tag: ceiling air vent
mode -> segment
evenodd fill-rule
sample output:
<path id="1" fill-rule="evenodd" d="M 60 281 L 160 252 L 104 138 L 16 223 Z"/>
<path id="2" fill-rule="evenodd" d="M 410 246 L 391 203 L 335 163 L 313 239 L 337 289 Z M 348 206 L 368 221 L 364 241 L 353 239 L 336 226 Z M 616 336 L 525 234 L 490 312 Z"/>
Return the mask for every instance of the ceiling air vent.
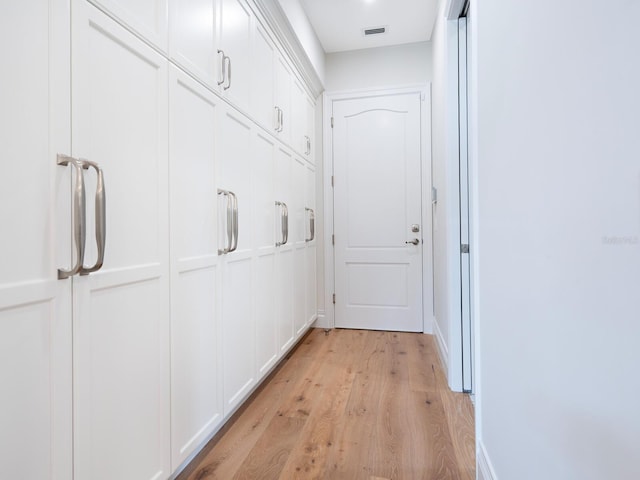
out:
<path id="1" fill-rule="evenodd" d="M 374 28 L 370 28 L 364 29 L 364 35 L 366 36 L 383 34 L 386 33 L 386 27 L 372 27 Z"/>

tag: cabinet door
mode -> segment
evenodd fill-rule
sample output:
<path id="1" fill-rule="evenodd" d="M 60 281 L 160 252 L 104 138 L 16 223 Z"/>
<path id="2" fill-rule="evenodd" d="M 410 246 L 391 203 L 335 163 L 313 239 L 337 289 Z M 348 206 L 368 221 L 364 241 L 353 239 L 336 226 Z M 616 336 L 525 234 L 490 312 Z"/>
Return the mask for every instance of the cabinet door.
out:
<path id="1" fill-rule="evenodd" d="M 220 62 L 216 50 L 216 21 L 215 0 L 170 0 L 170 15 L 169 19 L 170 35 L 170 56 L 176 63 L 199 79 L 209 87 L 217 89 Z"/>
<path id="2" fill-rule="evenodd" d="M 291 134 L 291 103 L 292 73 L 285 59 L 281 55 L 277 55 L 275 63 L 275 77 L 276 81 L 275 92 L 275 105 L 281 112 L 281 122 L 277 122 L 277 114 L 274 123 L 274 128 L 282 140 L 286 143 L 290 142 Z"/>
<path id="3" fill-rule="evenodd" d="M 307 132 L 307 128 L 306 123 L 307 119 L 306 112 L 306 94 L 300 81 L 294 77 L 292 85 L 292 103 L 291 107 L 292 113 L 292 119 L 291 144 L 297 153 L 304 154 L 306 150 L 306 141 L 305 136 Z"/>
<path id="4" fill-rule="evenodd" d="M 172 470 L 178 467 L 213 431 L 222 422 L 221 343 L 219 319 L 219 264 L 217 252 L 217 207 L 215 160 L 215 146 L 218 141 L 216 115 L 219 103 L 215 96 L 179 70 L 172 68 L 170 72 L 170 114 L 169 119 L 170 147 L 169 166 L 170 170 L 171 242 L 171 402 Z"/>
<path id="5" fill-rule="evenodd" d="M 255 228 L 254 232 L 255 270 L 254 308 L 256 321 L 256 351 L 258 376 L 262 377 L 276 361 L 278 356 L 274 277 L 275 273 L 275 245 L 276 211 L 274 187 L 274 154 L 275 146 L 271 137 L 258 132 L 254 138 L 252 161 L 252 174 L 253 180 Z"/>
<path id="6" fill-rule="evenodd" d="M 306 164 L 306 185 L 305 194 L 306 198 L 305 202 L 306 206 L 305 228 L 306 244 L 305 258 L 306 296 L 305 294 L 307 324 L 310 325 L 317 317 L 317 282 L 316 277 L 317 273 L 316 264 L 317 245 L 316 236 L 317 235 L 316 228 L 317 224 L 316 213 L 316 171 L 314 165 Z"/>
<path id="7" fill-rule="evenodd" d="M 291 189 L 292 179 L 291 175 L 293 158 L 290 152 L 282 148 L 278 148 L 276 154 L 275 183 L 276 187 L 275 196 L 277 201 L 285 203 L 289 208 L 288 222 L 289 226 L 289 237 L 287 243 L 277 248 L 276 261 L 276 316 L 278 324 L 278 345 L 281 350 L 285 350 L 292 345 L 294 337 L 292 293 L 293 295 L 293 239 L 292 196 Z M 278 220 L 276 230 L 277 237 L 282 232 L 281 224 Z"/>
<path id="8" fill-rule="evenodd" d="M 314 153 L 315 145 L 315 105 L 312 99 L 308 96 L 306 96 L 306 102 L 305 100 L 306 108 L 306 136 L 305 141 L 309 140 L 308 141 L 308 148 L 305 150 L 306 158 L 309 162 L 315 164 L 315 157 Z"/>
<path id="9" fill-rule="evenodd" d="M 221 87 L 224 94 L 234 105 L 246 112 L 249 108 L 249 92 L 251 84 L 250 77 L 252 72 L 250 60 L 251 44 L 251 28 L 252 16 L 249 8 L 243 0 L 219 0 L 218 19 L 218 46 L 229 59 L 226 63 L 226 79 Z"/>
<path id="10" fill-rule="evenodd" d="M 265 29 L 256 21 L 253 38 L 253 42 L 251 82 L 251 113 L 255 120 L 267 130 L 271 130 L 273 125 L 274 113 L 274 47 Z"/>
<path id="11" fill-rule="evenodd" d="M 69 69 L 69 12 L 65 2 L 41 0 L 28 2 L 0 2 L 0 57 L 3 63 L 2 87 L 0 91 L 0 143 L 3 155 L 0 165 L 0 207 L 2 222 L 0 273 L 0 384 L 2 388 L 2 407 L 0 411 L 0 478 L 58 480 L 72 478 L 71 279 L 57 280 L 57 268 L 69 269 L 71 263 L 70 206 L 70 167 L 56 166 L 56 153 L 70 154 Z"/>
<path id="12" fill-rule="evenodd" d="M 234 193 L 237 199 L 237 247 L 235 251 L 222 256 L 222 323 L 224 384 L 223 382 L 225 416 L 229 415 L 256 383 L 255 338 L 255 326 L 252 302 L 253 294 L 252 257 L 253 251 L 252 198 L 251 149 L 252 137 L 251 124 L 242 114 L 227 106 L 221 117 L 220 131 L 219 176 L 218 187 Z M 226 207 L 220 194 L 219 197 L 219 245 L 224 245 L 228 225 L 226 219 Z"/>
<path id="13" fill-rule="evenodd" d="M 169 295 L 167 121 L 167 60 L 94 7 L 81 0 L 73 3 L 72 98 L 72 155 L 96 161 L 104 170 L 107 202 L 106 252 L 102 269 L 88 276 L 74 278 L 74 452 L 76 480 L 149 479 L 167 478 L 170 473 L 169 418 Z M 96 259 L 91 205 L 95 194 L 95 176 L 90 169 L 87 175 L 88 224 L 86 264 L 91 265 Z"/>
<path id="14" fill-rule="evenodd" d="M 164 52 L 167 52 L 168 13 L 168 0 L 87 0 L 106 11 L 110 15 Z"/>
<path id="15" fill-rule="evenodd" d="M 294 280 L 292 294 L 290 301 L 293 303 L 293 311 L 294 329 L 296 336 L 299 336 L 305 329 L 307 323 L 305 301 L 305 256 L 306 244 L 304 235 L 305 233 L 305 201 L 306 169 L 305 162 L 300 157 L 295 156 L 292 163 L 293 168 L 292 173 L 292 192 L 291 219 L 293 222 L 292 237 Z"/>

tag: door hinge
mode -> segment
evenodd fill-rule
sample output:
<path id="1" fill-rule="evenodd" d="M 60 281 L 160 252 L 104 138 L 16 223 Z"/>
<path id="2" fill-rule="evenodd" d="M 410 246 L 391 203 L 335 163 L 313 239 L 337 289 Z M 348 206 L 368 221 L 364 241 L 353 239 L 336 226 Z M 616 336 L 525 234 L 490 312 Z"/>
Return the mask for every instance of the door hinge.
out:
<path id="1" fill-rule="evenodd" d="M 336 304 L 336 296 L 335 292 L 332 296 L 333 302 L 333 304 Z"/>
<path id="2" fill-rule="evenodd" d="M 334 187 L 334 177 L 332 174 L 331 179 L 331 186 Z"/>
<path id="3" fill-rule="evenodd" d="M 336 235 L 332 234 L 332 245 L 335 245 L 335 236 Z"/>
<path id="4" fill-rule="evenodd" d="M 334 128 L 334 117 L 331 117 L 331 128 Z"/>
<path id="5" fill-rule="evenodd" d="M 461 244 L 461 253 L 469 253 L 469 244 Z"/>

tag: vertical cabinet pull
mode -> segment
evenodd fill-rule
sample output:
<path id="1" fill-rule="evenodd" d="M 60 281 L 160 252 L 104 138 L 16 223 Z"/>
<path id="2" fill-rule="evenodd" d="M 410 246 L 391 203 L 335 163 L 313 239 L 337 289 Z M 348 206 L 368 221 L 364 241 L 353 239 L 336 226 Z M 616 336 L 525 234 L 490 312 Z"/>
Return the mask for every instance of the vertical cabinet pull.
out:
<path id="1" fill-rule="evenodd" d="M 305 238 L 305 242 L 310 242 L 314 240 L 315 236 L 315 213 L 313 209 L 306 207 L 305 206 L 305 211 L 308 213 L 309 217 L 309 230 L 310 236 L 307 238 Z"/>
<path id="2" fill-rule="evenodd" d="M 76 264 L 69 270 L 58 269 L 58 279 L 66 279 L 77 274 L 86 275 L 98 271 L 102 267 L 104 259 L 106 242 L 106 201 L 103 171 L 97 163 L 83 159 L 77 159 L 69 156 L 58 154 L 57 159 L 57 165 L 64 166 L 72 165 L 76 172 L 76 176 L 73 191 L 73 237 L 75 248 Z M 97 181 L 95 203 L 95 235 L 97 247 L 97 261 L 92 267 L 83 266 L 86 246 L 86 194 L 83 170 L 91 168 L 96 169 Z"/>
<path id="3" fill-rule="evenodd" d="M 288 242 L 288 208 L 285 202 L 275 201 L 275 206 L 279 209 L 280 217 L 280 231 L 281 239 L 274 244 L 277 247 L 284 245 Z"/>
<path id="4" fill-rule="evenodd" d="M 282 202 L 282 204 L 284 212 L 284 230 L 283 245 L 287 244 L 288 240 L 289 232 L 289 219 L 288 208 L 286 204 L 287 203 Z"/>
<path id="5" fill-rule="evenodd" d="M 82 267 L 80 271 L 80 275 L 87 275 L 98 270 L 102 267 L 104 259 L 106 239 L 106 199 L 104 183 L 103 172 L 99 165 L 94 162 L 88 160 L 80 159 L 83 169 L 87 169 L 91 168 L 95 169 L 97 176 L 97 180 L 95 202 L 95 235 L 98 253 L 96 263 L 90 267 Z"/>
<path id="6" fill-rule="evenodd" d="M 223 249 L 218 249 L 218 255 L 222 255 L 230 253 L 236 250 L 238 245 L 238 206 L 237 197 L 234 192 L 221 189 L 217 190 L 218 195 L 223 197 L 226 202 L 226 241 Z"/>
<path id="7" fill-rule="evenodd" d="M 276 106 L 275 105 L 276 118 L 276 122 L 275 131 L 278 132 L 282 132 L 283 130 L 283 120 L 284 116 L 283 115 L 283 111 L 280 107 Z"/>
<path id="8" fill-rule="evenodd" d="M 220 68 L 221 77 L 216 84 L 221 85 L 225 83 L 226 77 L 226 65 L 225 58 L 227 58 L 223 50 L 219 49 L 217 51 L 218 54 L 222 54 L 220 66 Z"/>
<path id="9" fill-rule="evenodd" d="M 234 192 L 228 191 L 232 201 L 232 243 L 229 252 L 233 252 L 237 250 L 238 242 L 238 233 L 239 229 L 238 220 L 238 203 L 236 194 Z"/>
<path id="10" fill-rule="evenodd" d="M 231 87 L 232 72 L 231 63 L 230 57 L 229 57 L 225 55 L 223 61 L 226 61 L 226 65 L 227 65 L 226 69 L 227 79 L 227 84 L 224 88 L 225 91 Z"/>
<path id="11" fill-rule="evenodd" d="M 219 86 L 226 83 L 228 84 L 222 88 L 225 90 L 229 89 L 231 86 L 231 62 L 230 57 L 225 54 L 223 50 L 219 49 L 218 48 L 217 52 L 220 56 L 221 53 L 220 62 L 220 70 L 221 76 L 217 83 Z"/>
<path id="12" fill-rule="evenodd" d="M 305 155 L 309 155 L 311 151 L 311 141 L 309 136 L 305 135 L 306 143 Z"/>
<path id="13" fill-rule="evenodd" d="M 73 238 L 75 246 L 76 255 L 76 264 L 69 270 L 58 269 L 58 279 L 66 279 L 80 272 L 83 266 L 86 235 L 86 203 L 84 179 L 82 165 L 78 160 L 68 156 L 62 155 L 57 155 L 57 165 L 64 166 L 72 165 L 76 172 L 76 176 L 73 191 Z"/>

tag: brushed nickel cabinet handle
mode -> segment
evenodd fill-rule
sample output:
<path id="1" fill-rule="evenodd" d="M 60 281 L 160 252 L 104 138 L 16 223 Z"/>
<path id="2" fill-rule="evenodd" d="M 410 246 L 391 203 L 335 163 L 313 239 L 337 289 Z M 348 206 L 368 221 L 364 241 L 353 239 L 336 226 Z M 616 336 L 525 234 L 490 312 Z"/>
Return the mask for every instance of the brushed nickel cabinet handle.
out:
<path id="1" fill-rule="evenodd" d="M 71 157 L 64 155 L 57 155 L 57 164 L 61 166 L 66 166 L 70 165 L 76 170 L 76 177 L 73 192 L 73 236 L 76 254 L 76 263 L 70 270 L 58 269 L 58 279 L 66 279 L 81 272 L 84 260 L 86 233 L 86 198 L 84 180 L 82 169 L 82 164 L 77 160 Z"/>
<path id="2" fill-rule="evenodd" d="M 99 270 L 103 266 L 106 242 L 106 200 L 103 171 L 97 163 L 84 159 L 80 159 L 83 169 L 87 169 L 92 168 L 96 170 L 97 177 L 97 181 L 95 203 L 95 234 L 98 253 L 96 263 L 90 267 L 81 266 L 80 275 L 86 275 Z"/>

